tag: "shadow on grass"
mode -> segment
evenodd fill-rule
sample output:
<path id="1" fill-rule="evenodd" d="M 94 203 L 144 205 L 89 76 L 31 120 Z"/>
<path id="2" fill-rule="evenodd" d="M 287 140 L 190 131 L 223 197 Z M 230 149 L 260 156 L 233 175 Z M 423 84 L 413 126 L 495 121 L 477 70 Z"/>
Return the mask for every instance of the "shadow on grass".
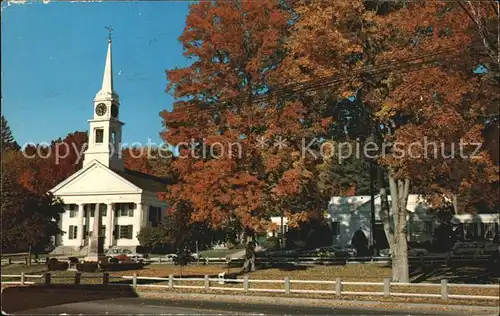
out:
<path id="1" fill-rule="evenodd" d="M 124 286 L 115 286 L 111 284 L 106 286 L 102 285 L 90 285 L 52 284 L 50 285 L 38 285 L 19 287 L 11 287 L 5 288 L 2 292 L 2 311 L 6 313 L 15 313 L 27 310 L 35 309 L 64 304 L 117 298 L 132 297 L 139 297 L 132 288 Z"/>
<path id="2" fill-rule="evenodd" d="M 471 263 L 465 264 L 467 265 L 457 263 L 455 264 L 451 263 L 447 265 L 434 264 L 410 265 L 410 276 L 415 283 L 426 282 L 438 282 L 442 279 L 446 279 L 451 283 L 463 283 L 486 284 L 497 284 L 500 276 L 500 271 L 495 263 L 491 262 L 485 263 L 479 262 L 475 264 Z"/>

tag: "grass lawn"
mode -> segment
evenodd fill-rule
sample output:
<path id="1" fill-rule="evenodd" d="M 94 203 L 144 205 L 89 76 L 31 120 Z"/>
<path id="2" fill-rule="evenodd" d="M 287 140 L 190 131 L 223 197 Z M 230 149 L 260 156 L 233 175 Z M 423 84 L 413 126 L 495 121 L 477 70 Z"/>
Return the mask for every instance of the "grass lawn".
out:
<path id="1" fill-rule="evenodd" d="M 334 290 L 335 286 L 331 284 L 315 284 L 293 283 L 293 280 L 324 280 L 335 281 L 336 278 L 340 278 L 344 281 L 357 282 L 383 282 L 384 278 L 391 277 L 391 267 L 381 264 L 347 264 L 349 265 L 326 266 L 291 266 L 287 268 L 264 268 L 248 274 L 250 281 L 250 288 L 259 288 L 284 289 L 284 283 L 264 283 L 252 282 L 252 280 L 283 280 L 288 276 L 292 281 L 292 290 Z M 110 282 L 128 283 L 132 281 L 121 279 L 121 276 L 130 276 L 137 272 L 137 276 L 162 277 L 168 278 L 171 274 L 177 276 L 202 278 L 206 275 L 216 278 L 219 273 L 224 272 L 234 274 L 239 279 L 243 279 L 245 275 L 240 273 L 240 268 L 228 268 L 224 265 L 198 265 L 194 264 L 183 267 L 171 265 L 149 265 L 140 270 L 128 271 L 116 271 L 110 272 Z M 458 267 L 444 269 L 440 275 L 435 267 L 433 275 L 426 279 L 425 274 L 429 272 L 424 269 L 419 272 L 415 270 L 412 276 L 412 281 L 438 283 L 442 277 L 450 279 L 449 283 L 466 283 L 461 281 L 467 273 L 478 276 L 482 273 L 477 269 Z M 444 302 L 438 298 L 365 296 L 343 295 L 339 298 L 345 299 L 370 300 L 394 302 L 399 301 L 436 303 L 443 304 Z M 46 271 L 46 265 L 35 265 L 28 267 L 19 264 L 3 267 L 3 274 L 18 274 L 22 271 L 28 274 L 39 274 Z M 461 287 L 448 289 L 450 294 L 458 294 L 498 296 L 498 289 L 485 289 Z M 421 287 L 393 286 L 390 292 L 407 293 L 419 293 L 440 294 L 440 287 Z M 68 271 L 53 271 L 52 276 L 52 282 L 56 284 L 67 283 L 73 283 L 75 273 Z M 383 286 L 375 285 L 362 286 L 358 285 L 344 285 L 343 291 L 370 292 L 379 292 L 383 290 Z M 493 306 L 497 306 L 499 301 L 475 300 L 447 300 L 446 304 L 473 304 Z M 102 284 L 102 273 L 83 273 L 81 284 Z M 205 292 L 203 290 L 185 289 L 139 288 L 139 291 Z M 317 294 L 293 293 L 289 296 L 304 297 L 331 298 L 336 296 L 329 294 Z M 212 282 L 211 286 L 243 288 L 243 283 L 227 283 L 220 285 L 216 282 Z M 204 281 L 175 281 L 176 284 L 202 286 Z M 251 292 L 247 295 L 283 296 L 283 293 Z M 138 280 L 138 284 L 152 283 L 166 285 L 169 281 Z M 43 282 L 43 279 L 30 279 L 29 281 Z M 231 295 L 239 292 L 230 291 Z M 478 283 L 473 281 L 467 283 Z"/>
<path id="2" fill-rule="evenodd" d="M 6 265 L 2 266 L 2 274 L 7 275 L 19 275 L 22 271 L 26 274 L 39 274 L 44 272 L 47 271 L 47 265 L 45 264 L 33 264 L 30 266 L 28 266 L 24 264 L 12 264 L 10 265 Z"/>

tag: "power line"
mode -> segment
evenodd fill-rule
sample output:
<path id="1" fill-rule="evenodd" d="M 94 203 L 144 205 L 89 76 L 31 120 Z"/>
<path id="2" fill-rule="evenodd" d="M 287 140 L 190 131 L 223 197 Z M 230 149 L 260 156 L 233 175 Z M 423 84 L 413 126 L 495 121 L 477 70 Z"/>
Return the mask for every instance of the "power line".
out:
<path id="1" fill-rule="evenodd" d="M 347 80 L 359 77 L 364 74 L 376 77 L 389 71 L 400 70 L 413 67 L 421 66 L 438 61 L 438 59 L 432 59 L 428 60 L 428 58 L 438 57 L 445 54 L 456 53 L 460 53 L 457 48 L 463 49 L 464 45 L 457 45 L 435 52 L 421 55 L 417 55 L 403 60 L 396 63 L 390 61 L 376 66 L 368 66 L 360 69 L 343 72 L 318 78 L 311 80 L 294 83 L 287 85 L 275 90 L 253 98 L 251 104 L 257 103 L 273 97 L 283 97 L 303 91 L 321 89 L 330 86 L 339 84 Z M 221 100 L 216 104 L 208 104 L 206 108 L 201 107 L 193 104 L 180 107 L 178 114 L 182 115 L 191 110 L 197 113 L 201 113 L 220 108 L 230 103 L 247 100 L 249 95 L 242 95 L 235 97 Z M 173 119 L 171 114 L 170 122 Z M 170 113 L 175 113 L 175 110 Z M 447 58 L 451 57 L 448 55 Z"/>
<path id="2" fill-rule="evenodd" d="M 260 101 L 262 97 L 263 99 L 267 98 L 274 93 L 278 95 L 280 91 L 292 89 L 295 85 L 296 86 L 307 84 L 323 82 L 327 80 L 332 80 L 338 81 L 339 74 L 330 75 L 322 77 L 307 81 L 300 82 L 287 85 L 279 89 L 266 94 L 262 96 L 257 96 L 253 101 Z M 463 45 L 456 45 L 440 51 L 421 55 L 418 55 L 399 62 L 400 64 L 422 59 L 429 57 L 433 57 L 445 54 L 456 52 L 456 48 L 463 48 Z M 344 72 L 343 75 L 352 77 L 353 75 L 365 72 L 376 71 L 386 66 L 394 66 L 394 63 L 390 62 L 387 62 L 376 66 L 368 66 L 361 69 L 355 70 L 348 72 Z M 242 101 L 248 98 L 248 95 L 244 95 L 219 101 L 218 105 L 221 106 L 225 103 L 233 102 L 238 101 Z M 189 105 L 181 107 L 183 111 L 186 110 L 195 109 L 202 112 L 209 109 L 201 109 L 199 105 Z M 210 104 L 212 105 L 207 105 L 207 107 L 212 107 L 216 105 Z M 475 40 L 478 42 L 480 40 Z"/>

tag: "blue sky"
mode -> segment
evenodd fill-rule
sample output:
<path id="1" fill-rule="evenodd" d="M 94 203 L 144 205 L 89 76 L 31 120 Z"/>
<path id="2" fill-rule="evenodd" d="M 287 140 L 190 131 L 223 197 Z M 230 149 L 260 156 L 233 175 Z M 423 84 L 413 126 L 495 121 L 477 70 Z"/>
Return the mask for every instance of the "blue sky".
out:
<path id="1" fill-rule="evenodd" d="M 105 26 L 110 25 L 114 28 L 113 37 L 113 56 L 114 84 L 121 101 L 121 120 L 125 122 L 123 133 L 123 143 L 139 142 L 146 144 L 149 137 L 154 142 L 160 143 L 161 120 L 158 113 L 164 109 L 171 110 L 174 99 L 165 91 L 166 83 L 165 69 L 187 66 L 190 62 L 182 56 L 182 47 L 178 39 L 184 28 L 189 2 L 157 2 L 135 1 L 131 2 L 85 3 L 36 3 L 5 5 L 2 1 L 2 44 L 1 48 L 2 88 L 2 112 L 7 119 L 16 139 L 21 145 L 27 142 L 49 142 L 74 131 L 87 131 L 88 121 L 93 115 L 93 99 L 101 84 L 107 46 L 107 33 Z"/>

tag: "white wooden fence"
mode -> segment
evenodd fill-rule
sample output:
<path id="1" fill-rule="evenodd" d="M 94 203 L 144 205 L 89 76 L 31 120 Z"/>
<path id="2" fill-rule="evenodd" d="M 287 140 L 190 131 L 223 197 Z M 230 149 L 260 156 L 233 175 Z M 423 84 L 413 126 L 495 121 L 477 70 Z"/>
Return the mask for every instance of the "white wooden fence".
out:
<path id="1" fill-rule="evenodd" d="M 245 275 L 243 279 L 226 279 L 224 273 L 220 274 L 218 278 L 212 278 L 206 274 L 203 278 L 179 278 L 169 274 L 169 278 L 138 276 L 135 272 L 133 276 L 112 277 L 126 280 L 130 280 L 132 284 L 114 283 L 111 284 L 115 286 L 128 286 L 134 288 L 147 287 L 151 288 L 186 289 L 197 289 L 209 291 L 235 291 L 244 293 L 253 292 L 274 292 L 287 294 L 296 293 L 319 294 L 331 294 L 336 296 L 349 295 L 386 296 L 439 298 L 443 300 L 458 299 L 499 300 L 499 296 L 449 294 L 451 288 L 457 288 L 500 289 L 500 285 L 496 284 L 466 284 L 450 283 L 444 278 L 439 284 L 431 283 L 401 283 L 391 282 L 390 278 L 386 278 L 381 282 L 358 282 L 344 281 L 339 278 L 332 280 L 296 280 L 286 277 L 281 280 L 252 279 Z M 7 284 L 29 285 L 37 283 L 26 280 L 36 278 L 45 278 L 45 284 L 50 284 L 51 277 L 49 272 L 42 275 L 30 275 L 22 273 L 19 275 L 2 275 L 2 278 L 20 278 L 20 281 L 10 281 L 6 282 L 2 281 L 2 285 Z M 417 288 L 425 287 L 440 288 L 440 294 L 420 293 L 408 293 L 397 290 L 402 287 Z M 330 285 L 332 290 L 316 290 L 294 289 L 292 284 L 315 284 Z M 362 291 L 345 291 L 344 286 L 379 286 L 383 291 L 378 292 Z M 260 288 L 252 287 L 251 284 L 259 284 L 257 283 L 277 284 L 281 284 L 283 288 Z M 169 282 L 166 284 L 138 284 L 142 280 L 146 281 Z M 80 280 L 83 276 L 79 273 L 75 273 L 75 283 L 80 285 Z M 104 273 L 102 277 L 104 283 L 109 282 L 109 273 Z M 203 285 L 188 285 L 189 282 L 203 282 Z M 223 286 L 226 284 L 236 284 L 242 284 L 238 287 Z M 85 278 L 102 278 L 99 276 L 85 276 Z"/>

